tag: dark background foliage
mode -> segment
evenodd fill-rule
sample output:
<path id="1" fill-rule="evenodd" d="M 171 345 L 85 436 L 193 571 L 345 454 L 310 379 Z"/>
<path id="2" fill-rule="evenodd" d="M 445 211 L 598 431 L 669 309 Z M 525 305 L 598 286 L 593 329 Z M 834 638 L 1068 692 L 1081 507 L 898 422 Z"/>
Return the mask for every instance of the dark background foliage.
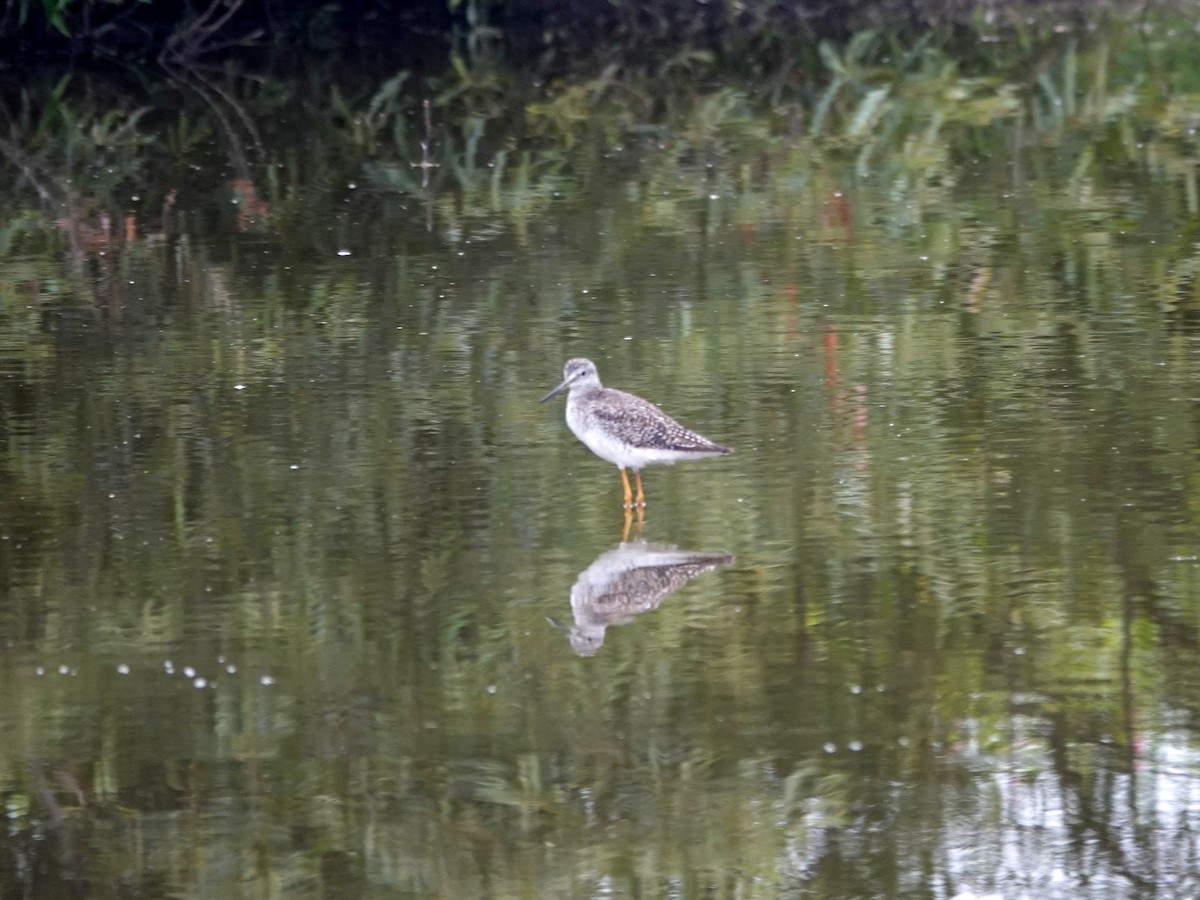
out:
<path id="1" fill-rule="evenodd" d="M 885 23 L 891 28 L 917 32 L 935 26 L 969 35 L 975 22 L 1019 24 L 1035 14 L 1074 24 L 1088 22 L 1112 8 L 1139 8 L 1133 4 L 984 2 L 969 0 L 756 0 L 745 2 L 675 0 L 599 2 L 595 0 L 378 0 L 364 4 L 323 0 L 204 0 L 182 3 L 148 3 L 131 0 L 8 0 L 0 11 L 0 65 L 18 69 L 46 60 L 186 61 L 249 53 L 272 65 L 295 64 L 297 52 L 352 56 L 361 63 L 411 64 L 442 56 L 445 48 L 464 35 L 503 40 L 515 59 L 553 69 L 615 48 L 633 56 L 658 47 L 686 43 L 753 64 L 768 63 L 782 41 L 800 35 L 843 38 L 857 30 Z"/>

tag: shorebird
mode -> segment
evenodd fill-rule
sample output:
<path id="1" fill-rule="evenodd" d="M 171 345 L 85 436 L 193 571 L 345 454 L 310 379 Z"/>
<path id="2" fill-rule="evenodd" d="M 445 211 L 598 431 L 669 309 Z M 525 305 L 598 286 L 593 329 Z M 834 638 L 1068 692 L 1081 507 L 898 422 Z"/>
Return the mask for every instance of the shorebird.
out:
<path id="1" fill-rule="evenodd" d="M 622 476 L 625 509 L 646 507 L 640 470 L 651 463 L 670 464 L 683 460 L 728 455 L 734 450 L 715 443 L 681 425 L 652 403 L 638 396 L 602 385 L 595 365 L 589 359 L 575 358 L 565 364 L 563 382 L 541 399 L 542 403 L 564 390 L 569 391 L 566 407 L 566 420 L 570 429 L 594 454 L 618 467 Z M 634 500 L 626 469 L 634 470 L 638 494 Z"/>

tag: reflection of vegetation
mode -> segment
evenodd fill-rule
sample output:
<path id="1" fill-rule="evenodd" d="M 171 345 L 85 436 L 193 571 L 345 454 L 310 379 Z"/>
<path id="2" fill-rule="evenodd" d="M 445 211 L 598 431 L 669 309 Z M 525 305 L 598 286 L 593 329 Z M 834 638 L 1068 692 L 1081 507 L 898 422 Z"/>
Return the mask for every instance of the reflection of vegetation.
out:
<path id="1" fill-rule="evenodd" d="M 1117 24 L 1077 40 L 1034 29 L 959 59 L 950 44 L 870 32 L 805 48 L 813 67 L 718 79 L 723 56 L 687 50 L 626 67 L 578 68 L 535 90 L 464 49 L 459 71 L 307 86 L 212 75 L 130 91 L 83 75 L 7 98 L 0 123 L 7 195 L 0 244 L 0 662 L 0 773 L 15 885 L 41 877 L 93 896 L 262 895 L 629 896 L 918 896 L 928 883 L 1015 895 L 1029 886 L 987 853 L 1014 836 L 1029 867 L 1107 890 L 1134 868 L 1118 855 L 1148 829 L 1162 840 L 1132 874 L 1141 883 L 1190 883 L 1195 808 L 1143 806 L 1136 797 L 1190 796 L 1200 702 L 1195 526 L 1200 486 L 1192 399 L 1197 381 L 1196 97 L 1175 57 L 1189 35 Z M 688 421 L 714 421 L 739 449 L 744 476 L 690 481 L 687 503 L 664 488 L 657 527 L 687 546 L 731 546 L 742 560 L 609 638 L 602 655 L 582 663 L 542 619 L 616 528 L 552 418 L 526 400 L 584 338 L 660 374 Z M 131 205 L 142 227 L 120 245 L 84 240 L 106 214 L 115 242 Z M 1024 815 L 1051 809 L 1061 825 L 1007 829 Z M 57 264 L 70 240 L 84 259 L 77 268 Z"/>

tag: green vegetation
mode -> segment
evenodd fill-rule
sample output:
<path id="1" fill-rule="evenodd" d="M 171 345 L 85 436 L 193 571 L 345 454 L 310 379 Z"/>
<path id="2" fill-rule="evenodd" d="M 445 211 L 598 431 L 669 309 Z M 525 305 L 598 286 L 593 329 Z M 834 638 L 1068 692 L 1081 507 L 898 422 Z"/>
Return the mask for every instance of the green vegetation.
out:
<path id="1" fill-rule="evenodd" d="M 996 22 L 973 16 L 953 29 L 864 28 L 843 39 L 776 28 L 783 7 L 757 7 L 763 16 L 717 39 L 697 24 L 665 41 L 672 17 L 625 34 L 633 8 L 615 7 L 618 33 L 637 41 L 576 54 L 563 49 L 573 33 L 565 24 L 550 33 L 551 49 L 521 69 L 511 63 L 520 43 L 478 26 L 448 45 L 448 64 L 370 74 L 370 68 L 339 68 L 335 58 L 315 63 L 302 81 L 266 73 L 232 57 L 219 69 L 172 64 L 165 78 L 126 77 L 84 68 L 67 75 L 48 73 L 0 88 L 0 182 L 11 186 L 0 253 L 28 240 L 44 246 L 67 220 L 93 229 L 134 215 L 143 231 L 168 232 L 181 212 L 191 215 L 189 227 L 227 232 L 234 198 L 241 227 L 299 220 L 340 197 L 348 183 L 361 186 L 358 197 L 409 197 L 427 206 L 430 218 L 502 216 L 518 224 L 559 197 L 586 196 L 590 176 L 601 181 L 634 158 L 649 184 L 665 186 L 688 169 L 715 186 L 839 179 L 847 162 L 854 178 L 884 178 L 916 202 L 967 177 L 972 158 L 1000 147 L 1054 145 L 1069 131 L 1077 190 L 1100 169 L 1141 159 L 1149 143 L 1159 164 L 1187 172 L 1195 151 L 1196 79 L 1181 61 L 1196 38 L 1194 24 L 1157 6 L 1130 12 L 1105 6 L 1106 28 L 1095 30 L 1048 13 L 1029 23 L 1013 11 Z M 213 179 L 214 166 L 223 166 L 229 177 Z M 45 7 L 67 15 L 71 3 Z M 271 223 L 255 211 L 272 208 Z"/>

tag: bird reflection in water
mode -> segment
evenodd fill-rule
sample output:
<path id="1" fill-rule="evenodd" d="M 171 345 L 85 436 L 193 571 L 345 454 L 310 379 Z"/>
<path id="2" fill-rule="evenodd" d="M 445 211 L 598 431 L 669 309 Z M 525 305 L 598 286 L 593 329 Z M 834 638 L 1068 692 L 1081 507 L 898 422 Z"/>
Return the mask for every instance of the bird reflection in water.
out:
<path id="1" fill-rule="evenodd" d="M 656 609 L 671 594 L 702 573 L 733 562 L 737 557 L 723 552 L 697 552 L 678 550 L 674 546 L 635 541 L 621 544 L 599 557 L 578 576 L 570 595 L 574 625 L 568 628 L 549 618 L 551 624 L 567 632 L 572 647 L 579 656 L 593 656 L 602 646 L 607 626 L 628 623 L 639 614 Z"/>

